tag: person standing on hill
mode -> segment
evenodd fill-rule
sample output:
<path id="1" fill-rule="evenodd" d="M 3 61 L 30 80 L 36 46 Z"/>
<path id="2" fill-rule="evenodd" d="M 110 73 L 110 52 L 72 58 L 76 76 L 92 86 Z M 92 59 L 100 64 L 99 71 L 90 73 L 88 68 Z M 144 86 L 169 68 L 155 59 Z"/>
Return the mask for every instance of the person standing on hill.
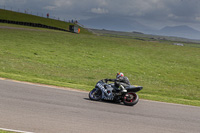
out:
<path id="1" fill-rule="evenodd" d="M 49 13 L 47 13 L 47 18 L 49 18 Z"/>

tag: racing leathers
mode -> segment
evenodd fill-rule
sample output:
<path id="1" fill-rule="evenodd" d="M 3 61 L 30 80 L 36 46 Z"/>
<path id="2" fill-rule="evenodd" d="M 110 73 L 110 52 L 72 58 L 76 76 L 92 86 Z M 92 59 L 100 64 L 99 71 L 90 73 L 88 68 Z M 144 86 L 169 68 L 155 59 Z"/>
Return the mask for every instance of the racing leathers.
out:
<path id="1" fill-rule="evenodd" d="M 114 82 L 115 88 L 117 90 L 122 89 L 123 91 L 125 86 L 126 87 L 130 85 L 129 79 L 127 77 L 123 76 L 120 77 L 115 79 L 105 79 L 106 83 L 107 81 L 111 81 Z"/>

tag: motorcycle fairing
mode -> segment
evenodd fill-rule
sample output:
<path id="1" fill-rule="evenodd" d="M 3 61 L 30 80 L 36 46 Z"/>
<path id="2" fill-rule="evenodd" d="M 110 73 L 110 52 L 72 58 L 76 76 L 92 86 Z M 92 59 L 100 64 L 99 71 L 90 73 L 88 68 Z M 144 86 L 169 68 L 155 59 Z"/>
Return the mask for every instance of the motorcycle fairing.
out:
<path id="1" fill-rule="evenodd" d="M 143 88 L 144 87 L 135 85 L 131 85 L 124 88 L 128 91 L 126 92 L 137 92 L 143 89 Z"/>

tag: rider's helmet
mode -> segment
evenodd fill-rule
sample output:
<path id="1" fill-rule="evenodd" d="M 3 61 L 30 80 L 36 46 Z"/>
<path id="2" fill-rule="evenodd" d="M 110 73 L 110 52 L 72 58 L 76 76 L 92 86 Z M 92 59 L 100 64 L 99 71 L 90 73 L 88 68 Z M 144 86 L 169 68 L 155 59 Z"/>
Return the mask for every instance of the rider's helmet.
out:
<path id="1" fill-rule="evenodd" d="M 122 73 L 117 73 L 116 78 L 123 77 L 125 75 Z"/>

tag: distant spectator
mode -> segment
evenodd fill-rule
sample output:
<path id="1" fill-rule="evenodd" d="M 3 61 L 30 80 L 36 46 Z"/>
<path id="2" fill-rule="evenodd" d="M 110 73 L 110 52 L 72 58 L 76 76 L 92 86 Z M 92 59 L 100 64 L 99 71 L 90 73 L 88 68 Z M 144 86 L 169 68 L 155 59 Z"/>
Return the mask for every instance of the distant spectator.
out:
<path id="1" fill-rule="evenodd" d="M 49 18 L 49 13 L 47 13 L 47 18 Z"/>

